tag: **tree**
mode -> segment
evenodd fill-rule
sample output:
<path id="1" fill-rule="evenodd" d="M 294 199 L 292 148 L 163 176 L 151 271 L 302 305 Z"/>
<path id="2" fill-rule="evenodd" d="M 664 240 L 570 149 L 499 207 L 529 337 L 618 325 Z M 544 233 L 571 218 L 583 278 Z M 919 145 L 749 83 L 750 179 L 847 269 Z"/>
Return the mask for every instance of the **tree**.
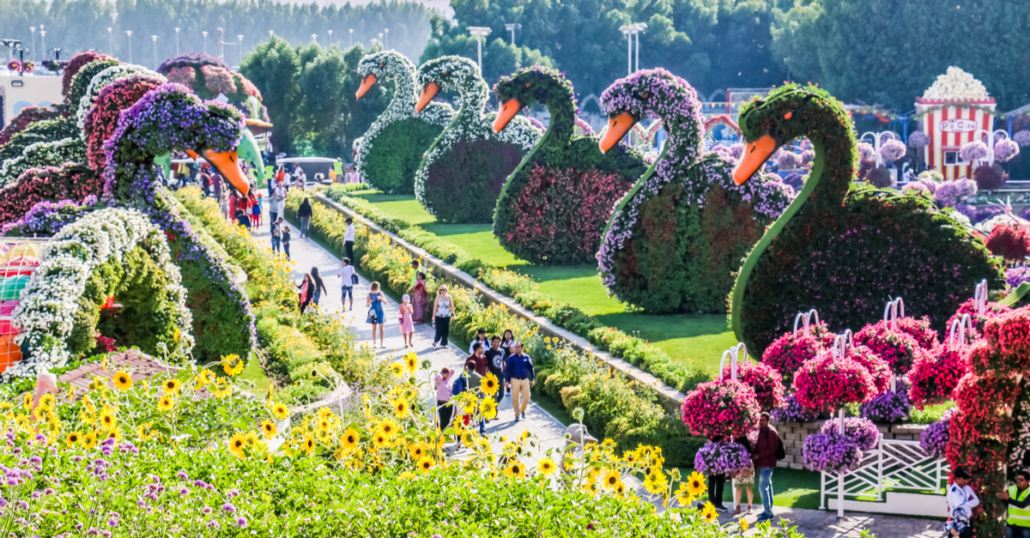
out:
<path id="1" fill-rule="evenodd" d="M 262 92 L 263 102 L 268 110 L 270 120 L 273 124 L 272 141 L 275 149 L 292 150 L 292 135 L 297 129 L 296 125 L 299 120 L 295 113 L 301 98 L 300 87 L 298 81 L 301 69 L 300 58 L 295 49 L 285 40 L 277 37 L 271 39 L 258 45 L 256 49 L 245 57 L 240 68 L 241 74 L 249 79 Z"/>

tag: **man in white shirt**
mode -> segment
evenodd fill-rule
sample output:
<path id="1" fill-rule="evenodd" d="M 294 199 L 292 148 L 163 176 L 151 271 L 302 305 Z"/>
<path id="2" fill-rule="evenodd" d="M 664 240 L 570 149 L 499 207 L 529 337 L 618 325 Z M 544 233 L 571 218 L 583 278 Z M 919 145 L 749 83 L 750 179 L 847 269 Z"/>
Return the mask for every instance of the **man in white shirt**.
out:
<path id="1" fill-rule="evenodd" d="M 355 237 L 355 227 L 353 223 L 353 218 L 346 219 L 347 227 L 344 235 L 346 256 L 349 260 L 354 260 L 353 248 Z"/>
<path id="2" fill-rule="evenodd" d="M 959 538 L 972 537 L 972 528 L 969 524 L 973 509 L 981 503 L 969 483 L 971 476 L 964 468 L 959 467 L 953 473 L 954 481 L 948 486 L 946 499 L 947 499 L 949 519 L 945 525 L 945 530 L 952 536 Z"/>
<path id="3" fill-rule="evenodd" d="M 342 295 L 341 300 L 341 306 L 349 297 L 349 305 L 348 310 L 353 310 L 353 278 L 355 274 L 354 268 L 351 264 L 350 259 L 345 257 L 341 261 L 343 265 L 338 274 L 341 279 L 341 291 Z"/>
<path id="4" fill-rule="evenodd" d="M 273 199 L 273 205 L 275 209 L 275 213 L 273 215 L 273 220 L 277 217 L 284 217 L 285 202 L 287 195 L 287 190 L 281 186 L 277 186 L 274 192 Z"/>

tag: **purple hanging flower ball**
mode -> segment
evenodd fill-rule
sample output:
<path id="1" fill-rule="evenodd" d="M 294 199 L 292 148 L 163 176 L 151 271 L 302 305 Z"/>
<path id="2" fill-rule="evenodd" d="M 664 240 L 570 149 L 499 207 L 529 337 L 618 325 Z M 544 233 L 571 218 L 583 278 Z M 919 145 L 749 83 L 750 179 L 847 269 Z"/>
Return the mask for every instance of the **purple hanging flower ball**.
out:
<path id="1" fill-rule="evenodd" d="M 928 426 L 920 435 L 920 446 L 929 456 L 937 458 L 945 458 L 945 451 L 949 441 L 949 432 L 950 420 L 954 410 L 947 410 L 940 420 Z"/>
<path id="2" fill-rule="evenodd" d="M 699 472 L 707 474 L 729 474 L 741 472 L 750 467 L 751 463 L 750 454 L 743 445 L 733 442 L 708 442 L 696 453 L 694 464 L 695 469 Z"/>
<path id="3" fill-rule="evenodd" d="M 989 151 L 987 145 L 980 141 L 975 141 L 963 145 L 960 150 L 960 155 L 964 161 L 969 162 L 979 159 L 983 159 L 987 156 Z"/>
<path id="4" fill-rule="evenodd" d="M 881 156 L 886 160 L 892 162 L 900 159 L 905 156 L 907 149 L 903 143 L 897 140 L 888 140 L 881 146 L 880 151 Z"/>
<path id="5" fill-rule="evenodd" d="M 1017 143 L 1020 146 L 1030 146 L 1030 130 L 1022 130 L 1017 132 L 1013 136 L 1013 141 Z"/>
<path id="6" fill-rule="evenodd" d="M 930 138 L 925 132 L 921 131 L 916 131 L 910 135 L 908 141 L 908 145 L 914 148 L 920 148 L 928 146 L 930 142 Z"/>
<path id="7" fill-rule="evenodd" d="M 868 418 L 850 417 L 844 418 L 844 436 L 859 447 L 862 451 L 870 450 L 876 446 L 879 440 L 880 433 L 876 426 Z M 821 429 L 821 434 L 837 434 L 839 430 L 839 419 L 832 419 L 825 422 Z"/>
<path id="8" fill-rule="evenodd" d="M 865 161 L 874 159 L 875 153 L 874 147 L 868 143 L 862 142 L 857 145 L 858 154 L 859 152 L 860 161 Z"/>
<path id="9" fill-rule="evenodd" d="M 1020 153 L 1019 144 L 1012 140 L 1006 139 L 998 142 L 994 145 L 995 159 L 998 162 L 1008 162 Z"/>

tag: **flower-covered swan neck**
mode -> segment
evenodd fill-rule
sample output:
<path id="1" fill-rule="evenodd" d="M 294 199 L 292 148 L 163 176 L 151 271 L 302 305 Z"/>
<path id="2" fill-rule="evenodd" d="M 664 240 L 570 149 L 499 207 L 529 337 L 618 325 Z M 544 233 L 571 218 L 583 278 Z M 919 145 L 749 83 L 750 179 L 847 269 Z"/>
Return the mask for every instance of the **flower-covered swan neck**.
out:
<path id="1" fill-rule="evenodd" d="M 545 140 L 548 145 L 569 144 L 575 132 L 577 107 L 572 84 L 558 71 L 552 68 L 537 66 L 524 68 L 510 76 L 502 77 L 495 86 L 494 91 L 503 108 L 511 100 L 517 100 L 520 108 L 529 107 L 536 103 L 540 103 L 547 107 L 550 114 L 550 120 Z"/>
<path id="2" fill-rule="evenodd" d="M 419 92 L 415 84 L 414 75 L 416 67 L 411 61 L 404 56 L 394 51 L 384 51 L 363 57 L 358 66 L 358 71 L 364 82 L 370 74 L 375 77 L 374 83 L 381 83 L 388 80 L 394 81 L 395 88 L 393 97 L 387 109 L 386 113 L 398 113 L 408 116 L 415 114 L 414 105 L 419 96 Z"/>
<path id="3" fill-rule="evenodd" d="M 418 86 L 425 92 L 425 88 L 431 84 L 435 84 L 440 91 L 458 92 L 461 97 L 461 106 L 455 117 L 455 121 L 480 121 L 489 97 L 489 89 L 482 78 L 477 63 L 465 58 L 456 56 L 445 56 L 425 63 L 419 68 L 416 80 Z"/>
<path id="4" fill-rule="evenodd" d="M 636 122 L 648 116 L 661 120 L 668 137 L 664 151 L 667 158 L 674 157 L 684 165 L 698 161 L 702 154 L 702 143 L 704 132 L 701 104 L 694 89 L 684 80 L 661 68 L 637 72 L 616 82 L 602 94 L 600 101 L 610 117 L 614 118 L 622 114 L 630 114 Z"/>

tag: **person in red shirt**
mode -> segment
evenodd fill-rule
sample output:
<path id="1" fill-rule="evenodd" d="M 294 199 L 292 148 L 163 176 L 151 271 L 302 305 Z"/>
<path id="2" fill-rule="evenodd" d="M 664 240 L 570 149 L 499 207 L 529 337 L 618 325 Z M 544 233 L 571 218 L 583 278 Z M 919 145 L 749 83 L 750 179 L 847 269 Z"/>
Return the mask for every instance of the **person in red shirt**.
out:
<path id="1" fill-rule="evenodd" d="M 757 520 L 759 522 L 771 520 L 774 516 L 772 511 L 773 499 L 772 475 L 777 463 L 777 450 L 781 441 L 777 432 L 769 426 L 770 414 L 764 411 L 760 416 L 758 438 L 752 450 L 752 459 L 759 474 L 759 493 L 762 498 L 764 510 Z"/>

